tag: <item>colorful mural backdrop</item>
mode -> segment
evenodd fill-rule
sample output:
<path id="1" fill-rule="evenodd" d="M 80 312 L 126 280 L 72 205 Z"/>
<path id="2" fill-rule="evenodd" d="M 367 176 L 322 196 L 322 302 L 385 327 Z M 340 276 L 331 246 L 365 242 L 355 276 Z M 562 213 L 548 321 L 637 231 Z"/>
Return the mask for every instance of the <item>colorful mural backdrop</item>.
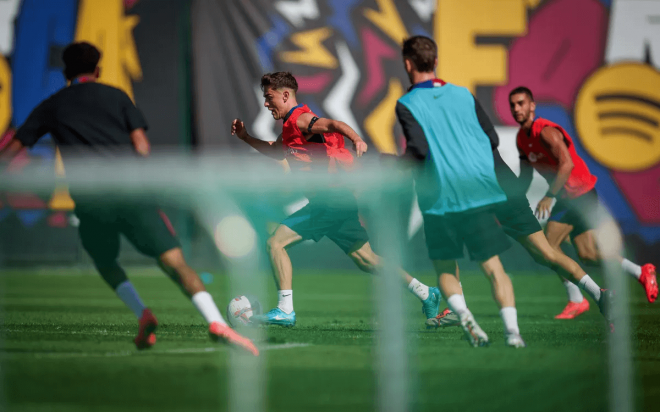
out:
<path id="1" fill-rule="evenodd" d="M 197 50 L 205 50 L 207 54 L 195 54 L 198 105 L 200 141 L 207 146 L 221 145 L 246 150 L 219 133 L 235 115 L 251 123 L 251 130 L 263 138 L 274 140 L 276 125 L 267 111 L 258 109 L 262 103 L 257 85 L 261 72 L 287 69 L 297 76 L 303 101 L 319 115 L 343 120 L 368 139 L 379 152 L 394 153 L 403 151 L 402 137 L 394 115 L 395 102 L 410 86 L 401 65 L 400 45 L 403 38 L 417 33 L 435 38 L 439 49 L 438 77 L 472 90 L 495 122 L 503 126 L 515 126 L 508 107 L 508 91 L 522 84 L 534 90 L 540 115 L 560 124 L 574 136 L 577 149 L 599 179 L 598 192 L 620 223 L 636 249 L 645 249 L 651 259 L 660 247 L 660 19 L 660 2 L 640 0 L 398 0 L 286 0 L 227 4 L 222 1 L 200 1 L 193 3 L 193 38 Z M 237 71 L 250 85 L 226 85 Z M 219 20 L 225 28 L 210 27 Z M 232 37 L 219 39 L 221 32 Z"/>

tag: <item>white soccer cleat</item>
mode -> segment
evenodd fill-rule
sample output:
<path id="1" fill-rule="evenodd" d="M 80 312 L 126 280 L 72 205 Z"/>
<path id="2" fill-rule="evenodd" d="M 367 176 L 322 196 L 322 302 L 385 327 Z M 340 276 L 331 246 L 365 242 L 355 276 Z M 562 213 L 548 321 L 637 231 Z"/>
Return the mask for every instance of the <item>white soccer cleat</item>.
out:
<path id="1" fill-rule="evenodd" d="M 506 336 L 506 340 L 505 345 L 509 347 L 518 348 L 525 348 L 526 346 L 525 342 L 519 334 L 507 334 Z"/>
<path id="2" fill-rule="evenodd" d="M 488 346 L 489 342 L 487 334 L 483 331 L 477 323 L 473 316 L 469 311 L 461 316 L 461 326 L 470 345 L 474 347 L 479 347 Z"/>

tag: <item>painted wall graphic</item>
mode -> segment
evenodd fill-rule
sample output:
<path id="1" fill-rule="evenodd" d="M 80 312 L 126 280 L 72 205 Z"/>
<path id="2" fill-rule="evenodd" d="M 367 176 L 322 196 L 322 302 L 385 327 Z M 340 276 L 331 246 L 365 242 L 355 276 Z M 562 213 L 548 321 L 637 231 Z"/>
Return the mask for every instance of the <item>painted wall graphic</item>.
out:
<path id="1" fill-rule="evenodd" d="M 404 149 L 401 132 L 395 121 L 394 104 L 410 85 L 401 65 L 400 44 L 407 35 L 422 34 L 435 38 L 439 48 L 438 76 L 473 91 L 496 123 L 502 126 L 515 126 L 508 107 L 508 91 L 524 84 L 534 91 L 540 115 L 558 123 L 573 134 L 577 149 L 600 180 L 596 189 L 636 248 L 649 257 L 660 248 L 660 34 L 660 2 L 638 0 L 431 0 L 280 0 L 271 2 L 255 1 L 242 7 L 218 1 L 196 1 L 193 6 L 193 40 L 197 49 L 213 52 L 246 70 L 213 68 L 213 62 L 223 58 L 195 55 L 197 89 L 205 89 L 197 98 L 200 139 L 202 145 L 238 151 L 246 149 L 228 136 L 220 138 L 213 132 L 238 115 L 248 122 L 255 134 L 273 140 L 277 124 L 261 106 L 260 94 L 253 92 L 263 71 L 289 70 L 298 78 L 300 99 L 319 115 L 342 119 L 367 138 L 379 152 L 399 153 Z M 232 34 L 229 40 L 209 40 L 211 22 L 241 8 L 240 19 L 228 27 L 245 28 L 244 21 L 249 18 L 255 31 Z M 225 87 L 221 80 L 235 71 L 249 74 L 250 92 L 241 93 L 235 86 Z M 218 103 L 231 92 L 233 105 Z M 226 45 L 229 41 L 240 45 L 236 52 Z"/>

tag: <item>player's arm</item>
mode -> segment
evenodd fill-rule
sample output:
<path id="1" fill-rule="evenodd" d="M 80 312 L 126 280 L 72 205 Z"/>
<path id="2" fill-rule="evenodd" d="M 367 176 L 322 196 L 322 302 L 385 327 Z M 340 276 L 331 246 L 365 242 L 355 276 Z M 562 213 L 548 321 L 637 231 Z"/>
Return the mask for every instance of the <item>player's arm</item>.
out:
<path id="1" fill-rule="evenodd" d="M 482 129 L 489 138 L 492 150 L 496 150 L 499 145 L 499 137 L 496 132 L 495 128 L 489 117 L 479 102 L 475 97 L 475 109 L 478 121 Z"/>
<path id="2" fill-rule="evenodd" d="M 234 119 L 231 128 L 231 134 L 236 136 L 248 144 L 262 154 L 279 161 L 285 160 L 282 142 L 282 135 L 280 134 L 275 142 L 270 142 L 261 140 L 249 135 L 243 122 L 239 119 Z M 286 166 L 283 165 L 286 171 Z"/>
<path id="3" fill-rule="evenodd" d="M 19 128 L 14 136 L 6 146 L 0 150 L 0 162 L 3 164 L 10 162 L 17 154 L 27 147 L 32 147 L 44 135 L 49 132 L 49 120 L 48 99 L 36 107 L 30 114 L 22 126 Z"/>
<path id="4" fill-rule="evenodd" d="M 518 149 L 519 153 L 520 163 L 520 174 L 518 178 L 519 183 L 526 193 L 529 188 L 533 179 L 533 172 L 534 170 L 526 155 Z"/>
<path id="5" fill-rule="evenodd" d="M 142 157 L 149 157 L 151 150 L 151 145 L 146 133 L 148 126 L 146 121 L 142 113 L 135 105 L 126 93 L 121 92 L 121 99 L 123 107 L 123 112 L 126 129 L 130 131 L 130 139 L 134 149 L 137 154 Z"/>
<path id="6" fill-rule="evenodd" d="M 428 142 L 421 126 L 414 117 L 408 108 L 402 104 L 397 102 L 395 110 L 398 120 L 402 127 L 404 135 L 406 139 L 406 149 L 402 159 L 406 160 L 408 165 L 412 165 L 424 162 L 428 156 L 429 150 Z"/>
<path id="7" fill-rule="evenodd" d="M 130 134 L 130 138 L 136 153 L 143 157 L 148 157 L 150 153 L 151 147 L 149 140 L 146 135 L 145 130 L 140 128 L 133 130 Z"/>
<path id="8" fill-rule="evenodd" d="M 540 136 L 542 144 L 551 151 L 552 155 L 558 160 L 558 170 L 554 180 L 550 183 L 550 187 L 546 195 L 538 204 L 536 210 L 537 217 L 542 218 L 549 217 L 552 208 L 556 200 L 556 196 L 560 193 L 571 174 L 574 165 L 567 146 L 564 140 L 564 136 L 558 129 L 551 127 L 546 127 L 542 129 Z"/>
<path id="9" fill-rule="evenodd" d="M 367 151 L 368 147 L 367 145 L 352 128 L 345 123 L 340 121 L 326 118 L 319 118 L 310 113 L 303 113 L 298 117 L 296 125 L 305 135 L 307 139 L 311 138 L 314 134 L 333 133 L 339 133 L 351 140 L 358 157 L 362 156 Z"/>

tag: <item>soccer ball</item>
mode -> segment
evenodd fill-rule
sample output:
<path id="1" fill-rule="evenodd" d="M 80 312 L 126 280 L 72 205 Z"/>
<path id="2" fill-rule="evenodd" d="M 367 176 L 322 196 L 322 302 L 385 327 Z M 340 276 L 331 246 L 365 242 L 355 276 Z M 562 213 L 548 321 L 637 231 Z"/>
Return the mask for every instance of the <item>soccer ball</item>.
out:
<path id="1" fill-rule="evenodd" d="M 227 308 L 227 317 L 229 324 L 233 327 L 242 326 L 246 326 L 250 323 L 250 318 L 254 315 L 262 314 L 261 305 L 258 300 L 250 296 L 241 295 L 231 300 Z"/>

